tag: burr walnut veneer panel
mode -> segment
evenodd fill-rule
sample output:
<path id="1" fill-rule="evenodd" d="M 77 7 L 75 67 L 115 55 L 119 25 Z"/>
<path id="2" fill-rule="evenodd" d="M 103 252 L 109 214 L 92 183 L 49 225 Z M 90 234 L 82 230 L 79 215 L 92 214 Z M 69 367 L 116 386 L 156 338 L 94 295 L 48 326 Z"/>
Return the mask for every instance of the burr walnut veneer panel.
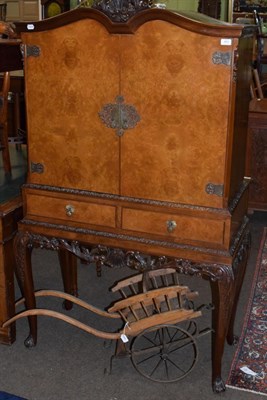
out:
<path id="1" fill-rule="evenodd" d="M 182 29 L 177 30 L 177 26 L 161 20 L 151 20 L 141 26 L 134 35 L 111 35 L 98 21 L 89 19 L 47 31 L 23 34 L 25 44 L 40 47 L 39 57 L 28 57 L 25 66 L 25 75 L 33 77 L 27 81 L 26 94 L 28 113 L 28 136 L 35 135 L 29 150 L 30 162 L 43 164 L 44 170 L 42 175 L 30 174 L 28 182 L 117 194 L 134 197 L 213 207 L 223 207 L 224 199 L 230 186 L 227 166 L 231 161 L 226 145 L 232 138 L 231 119 L 235 109 L 235 103 L 228 103 L 233 90 L 232 83 L 233 75 L 229 74 L 230 66 L 223 63 L 214 63 L 213 58 L 215 52 L 229 53 L 234 61 L 234 50 L 237 45 L 237 38 L 232 38 L 230 46 L 222 45 L 220 37 L 213 37 Z M 133 105 L 141 118 L 137 125 L 120 137 L 102 123 L 99 114 L 104 105 L 113 103 L 118 95 L 123 96 L 125 103 Z M 208 194 L 205 189 L 210 182 L 226 187 L 223 197 Z M 50 137 L 49 143 L 49 147 L 44 145 Z M 239 179 L 234 190 L 241 184 Z M 42 103 L 47 98 L 45 109 Z"/>
<path id="2" fill-rule="evenodd" d="M 123 195 L 218 207 L 222 207 L 222 198 L 208 195 L 204 190 L 208 182 L 224 183 L 225 175 L 226 149 L 225 145 L 228 120 L 228 103 L 231 78 L 227 66 L 213 64 L 212 56 L 216 47 L 220 52 L 225 50 L 218 37 L 212 38 L 182 29 L 177 32 L 176 26 L 163 21 L 152 21 L 141 26 L 134 36 L 122 37 L 122 63 L 121 92 L 130 103 L 135 105 L 141 116 L 141 121 L 133 132 L 129 132 L 122 140 L 122 166 L 121 191 Z"/>
<path id="3" fill-rule="evenodd" d="M 119 193 L 119 138 L 101 123 L 98 113 L 105 103 L 114 101 L 119 92 L 119 73 L 118 38 L 109 34 L 103 26 L 94 20 L 87 20 L 51 31 L 36 33 L 33 38 L 25 34 L 25 42 L 29 45 L 37 45 L 41 50 L 39 57 L 28 57 L 25 66 L 25 76 L 33 77 L 27 81 L 26 92 L 28 133 L 31 144 L 29 148 L 29 161 L 35 163 L 40 163 L 44 165 L 44 173 L 40 175 L 33 173 L 29 176 L 30 182 L 65 187 L 80 188 L 102 192 Z M 103 91 L 99 90 L 100 81 L 104 82 Z"/>

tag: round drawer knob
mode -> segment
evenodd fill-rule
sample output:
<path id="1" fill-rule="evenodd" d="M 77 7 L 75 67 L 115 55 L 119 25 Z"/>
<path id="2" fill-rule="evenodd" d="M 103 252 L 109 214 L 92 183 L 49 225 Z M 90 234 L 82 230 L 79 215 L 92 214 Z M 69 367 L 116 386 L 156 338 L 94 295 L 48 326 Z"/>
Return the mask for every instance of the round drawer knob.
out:
<path id="1" fill-rule="evenodd" d="M 66 213 L 67 216 L 71 216 L 73 215 L 75 210 L 74 206 L 70 205 L 66 205 L 65 209 Z"/>
<path id="2" fill-rule="evenodd" d="M 171 233 L 176 229 L 177 225 L 177 223 L 173 220 L 168 220 L 166 223 L 168 232 Z"/>

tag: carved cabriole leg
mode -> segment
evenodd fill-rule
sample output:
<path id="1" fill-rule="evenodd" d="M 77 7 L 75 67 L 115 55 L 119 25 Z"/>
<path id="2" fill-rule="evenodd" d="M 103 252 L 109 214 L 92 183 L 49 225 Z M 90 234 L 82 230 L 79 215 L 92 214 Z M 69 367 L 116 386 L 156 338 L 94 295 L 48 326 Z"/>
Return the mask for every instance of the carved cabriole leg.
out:
<path id="1" fill-rule="evenodd" d="M 77 258 L 75 255 L 64 249 L 58 249 L 58 255 L 60 264 L 63 283 L 65 293 L 67 293 L 78 297 L 77 273 Z M 71 301 L 65 300 L 63 304 L 65 309 L 68 310 L 72 309 L 73 304 Z"/>
<path id="2" fill-rule="evenodd" d="M 227 340 L 228 344 L 232 345 L 238 343 L 238 337 L 234 333 L 234 325 L 236 313 L 238 302 L 239 297 L 243 281 L 246 270 L 247 262 L 249 254 L 251 242 L 251 237 L 250 232 L 245 232 L 244 239 L 234 260 L 233 264 L 233 268 L 235 279 L 235 283 L 234 298 L 232 311 L 230 319 L 229 327 L 227 335 Z"/>
<path id="3" fill-rule="evenodd" d="M 214 307 L 212 318 L 212 324 L 214 331 L 212 337 L 212 384 L 214 392 L 218 393 L 224 391 L 225 391 L 225 385 L 222 379 L 221 372 L 221 367 L 225 341 L 228 329 L 234 297 L 234 279 L 229 279 L 229 274 L 231 277 L 232 270 L 230 265 L 228 273 L 226 271 L 225 277 L 219 280 L 211 281 L 212 300 Z"/>
<path id="4" fill-rule="evenodd" d="M 26 232 L 18 232 L 14 240 L 14 251 L 16 263 L 15 266 L 15 271 L 19 286 L 25 299 L 25 305 L 27 309 L 32 309 L 36 308 L 36 302 L 34 294 L 34 288 L 32 272 L 31 263 L 31 259 L 32 245 L 30 235 Z M 30 333 L 28 337 L 25 341 L 25 347 L 32 347 L 36 345 L 37 339 L 37 316 L 29 316 L 28 319 L 29 321 Z"/>
<path id="5" fill-rule="evenodd" d="M 197 276 L 207 279 L 209 279 L 212 293 L 212 300 L 214 307 L 212 318 L 212 326 L 213 330 L 212 343 L 212 384 L 214 392 L 218 393 L 226 390 L 221 375 L 221 366 L 225 342 L 226 337 L 228 330 L 229 322 L 231 314 L 234 296 L 234 275 L 231 265 L 215 264 L 195 263 L 189 260 L 177 259 L 176 258 L 174 266 L 179 272 L 186 275 Z"/>
<path id="6" fill-rule="evenodd" d="M 224 276 L 217 280 L 211 280 L 211 285 L 213 301 L 215 308 L 213 315 L 213 326 L 215 330 L 213 337 L 213 375 L 212 379 L 213 385 L 213 390 L 216 392 L 220 392 L 225 390 L 225 386 L 221 378 L 221 364 L 225 339 L 227 338 L 228 344 L 234 344 L 238 340 L 234 334 L 234 324 L 238 300 L 245 272 L 250 245 L 250 234 L 247 230 L 244 235 L 242 241 L 234 258 L 231 266 L 223 268 Z"/>

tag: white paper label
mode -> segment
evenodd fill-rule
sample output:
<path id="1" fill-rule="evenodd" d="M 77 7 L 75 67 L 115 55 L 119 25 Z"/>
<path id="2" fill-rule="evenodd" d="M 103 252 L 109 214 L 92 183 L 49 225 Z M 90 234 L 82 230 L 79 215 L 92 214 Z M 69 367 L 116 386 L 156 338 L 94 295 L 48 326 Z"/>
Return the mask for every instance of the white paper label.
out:
<path id="1" fill-rule="evenodd" d="M 223 38 L 222 40 L 221 38 L 221 42 L 220 40 L 221 45 L 230 46 L 232 43 L 232 39 Z"/>
<path id="2" fill-rule="evenodd" d="M 120 337 L 123 342 L 123 343 L 127 343 L 129 341 L 127 336 L 125 334 L 121 334 L 121 336 Z"/>
<path id="3" fill-rule="evenodd" d="M 253 376 L 257 376 L 257 373 L 256 373 L 246 366 L 242 367 L 239 369 L 246 374 Z"/>
<path id="4" fill-rule="evenodd" d="M 34 30 L 35 28 L 34 24 L 27 24 L 27 29 L 30 30 Z"/>

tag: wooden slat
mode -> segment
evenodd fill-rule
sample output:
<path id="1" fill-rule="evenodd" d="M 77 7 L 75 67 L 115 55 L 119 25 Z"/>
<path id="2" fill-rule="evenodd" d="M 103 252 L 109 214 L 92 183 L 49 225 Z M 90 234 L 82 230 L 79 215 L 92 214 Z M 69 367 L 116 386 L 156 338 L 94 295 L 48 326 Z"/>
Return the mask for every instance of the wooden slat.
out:
<path id="1" fill-rule="evenodd" d="M 118 282 L 110 291 L 115 292 L 121 289 L 140 282 L 143 280 L 144 273 L 138 274 Z M 177 271 L 173 268 L 164 268 L 160 269 L 146 272 L 148 275 L 150 279 L 154 277 L 158 277 L 164 275 L 173 274 Z"/>
<path id="2" fill-rule="evenodd" d="M 169 309 L 168 308 L 166 304 L 165 297 L 166 296 L 162 295 L 153 300 L 149 299 L 147 301 L 143 301 L 144 304 L 149 315 L 149 316 L 153 315 L 156 310 L 158 313 L 167 311 Z M 172 304 L 172 309 L 177 309 L 181 308 L 177 296 L 177 292 L 176 294 L 170 295 L 168 296 L 170 300 L 172 300 L 176 299 L 176 303 Z M 142 312 L 142 307 L 141 309 L 140 303 L 138 303 L 132 306 L 132 307 L 139 316 L 139 319 L 141 319 L 143 314 L 143 319 L 145 316 Z M 128 316 L 127 317 L 127 320 L 130 321 L 136 320 L 136 318 L 133 319 L 130 314 L 130 309 L 126 307 L 123 311 L 124 315 Z M 195 292 L 191 292 L 197 295 L 199 293 Z M 189 296 L 191 293 L 190 291 Z"/>
<path id="3" fill-rule="evenodd" d="M 198 317 L 202 315 L 200 311 L 188 310 L 180 309 L 166 312 L 161 314 L 156 314 L 138 321 L 130 323 L 126 326 L 125 325 L 124 333 L 129 336 L 135 336 L 140 332 L 148 328 L 159 325 L 164 324 L 173 324 L 190 319 Z"/>
<path id="4" fill-rule="evenodd" d="M 150 300 L 152 301 L 153 299 L 158 297 L 161 296 L 169 295 L 174 297 L 177 296 L 177 293 L 185 294 L 189 291 L 188 287 L 184 286 L 175 285 L 175 286 L 166 287 L 149 291 L 145 293 L 143 293 L 118 301 L 112 306 L 108 309 L 108 312 L 114 312 L 141 302 L 142 301 L 146 302 Z"/>

